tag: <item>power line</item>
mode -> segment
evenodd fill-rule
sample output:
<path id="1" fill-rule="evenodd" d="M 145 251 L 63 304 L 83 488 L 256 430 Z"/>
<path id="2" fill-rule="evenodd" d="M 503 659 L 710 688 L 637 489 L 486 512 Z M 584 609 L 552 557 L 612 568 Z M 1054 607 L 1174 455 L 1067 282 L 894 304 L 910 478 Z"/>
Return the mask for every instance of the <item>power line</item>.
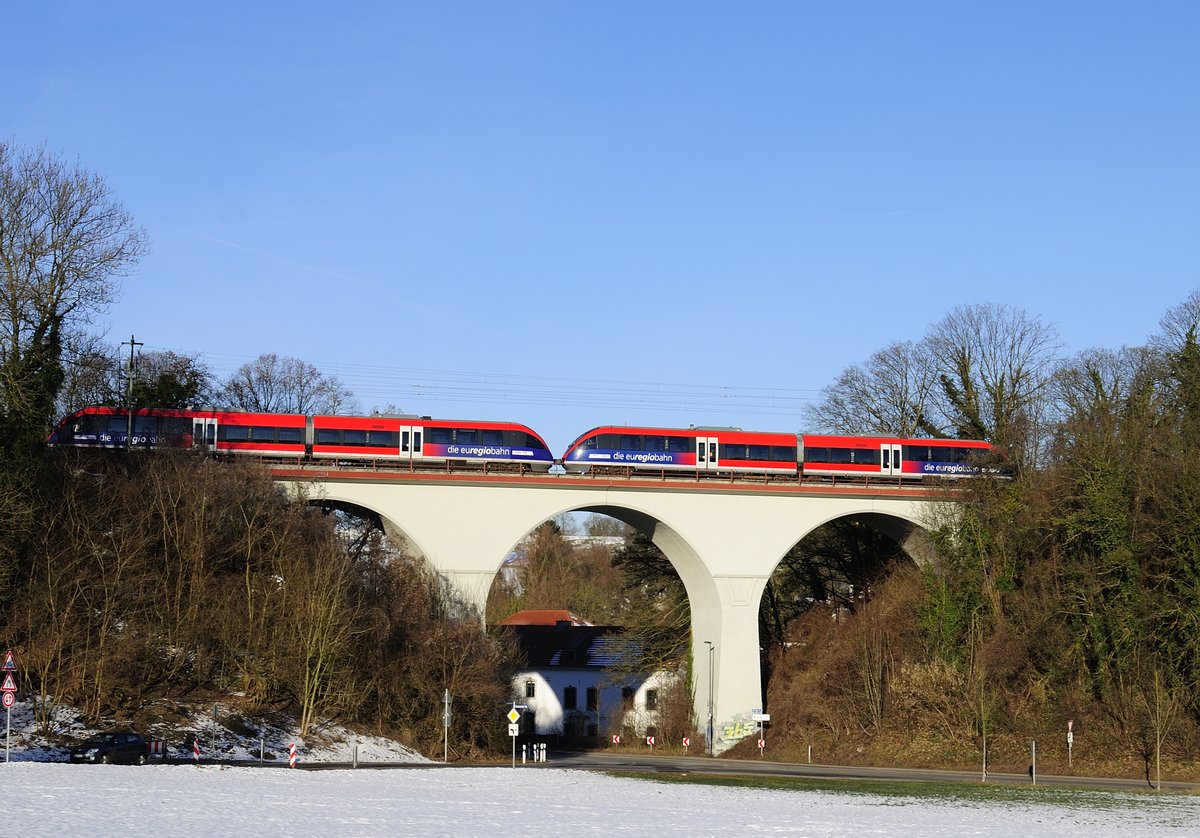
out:
<path id="1" fill-rule="evenodd" d="M 618 412 L 636 410 L 662 412 L 692 413 L 703 416 L 794 416 L 820 397 L 820 390 L 805 388 L 757 387 L 736 385 L 570 377 L 374 365 L 305 359 L 325 375 L 338 377 L 364 405 L 392 403 L 405 409 L 420 410 L 423 403 L 434 402 L 457 404 L 569 407 Z M 216 379 L 226 378 L 254 358 L 217 353 L 195 353 L 212 371 Z"/>

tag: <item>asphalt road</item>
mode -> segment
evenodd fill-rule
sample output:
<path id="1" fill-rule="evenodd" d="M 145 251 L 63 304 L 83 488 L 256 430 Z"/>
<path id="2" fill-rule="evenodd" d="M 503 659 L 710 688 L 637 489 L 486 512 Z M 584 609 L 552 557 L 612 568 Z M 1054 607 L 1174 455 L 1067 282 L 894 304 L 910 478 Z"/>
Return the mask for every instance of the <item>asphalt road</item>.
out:
<path id="1" fill-rule="evenodd" d="M 673 774 L 699 774 L 753 777 L 964 783 L 981 783 L 980 771 L 872 767 L 776 762 L 767 760 L 711 758 L 705 755 L 689 756 L 613 751 L 549 753 L 545 763 L 523 762 L 517 757 L 516 767 L 538 770 L 565 769 Z M 367 769 L 434 770 L 448 768 L 504 767 L 511 763 L 373 762 L 309 762 L 301 760 L 297 767 L 304 770 Z M 1047 775 L 1038 773 L 1036 786 L 1136 791 L 1148 791 L 1152 787 L 1143 779 L 1116 778 L 1068 775 Z M 1012 785 L 1034 785 L 1026 773 L 989 772 L 985 782 Z M 1178 793 L 1200 793 L 1200 784 L 1163 779 L 1161 790 Z M 287 768 L 289 762 L 285 759 L 263 763 L 234 760 L 204 760 L 205 764 L 252 765 L 260 767 Z M 167 764 L 190 765 L 192 761 L 184 759 L 166 759 Z"/>
<path id="2" fill-rule="evenodd" d="M 899 768 L 884 768 L 775 762 L 764 760 L 736 760 L 697 756 L 657 755 L 599 751 L 552 755 L 544 765 L 548 767 L 657 773 L 688 773 L 830 779 L 979 783 L 982 779 L 981 772 Z M 1132 779 L 1038 774 L 1037 785 L 1128 790 L 1146 790 L 1150 787 L 1144 779 Z M 1031 778 L 1026 774 L 988 772 L 987 782 L 1017 785 L 1031 785 Z M 1162 787 L 1165 792 L 1200 792 L 1200 784 L 1163 780 Z"/>

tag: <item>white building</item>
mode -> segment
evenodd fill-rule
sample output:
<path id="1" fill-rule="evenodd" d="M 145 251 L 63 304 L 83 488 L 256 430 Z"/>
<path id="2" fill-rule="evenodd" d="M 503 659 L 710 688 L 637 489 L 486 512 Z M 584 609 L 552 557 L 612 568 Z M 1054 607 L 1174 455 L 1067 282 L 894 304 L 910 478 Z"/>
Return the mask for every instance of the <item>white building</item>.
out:
<path id="1" fill-rule="evenodd" d="M 526 658 L 527 668 L 513 678 L 513 701 L 528 707 L 522 720 L 523 732 L 542 736 L 555 735 L 582 742 L 623 734 L 640 737 L 655 733 L 659 718 L 659 699 L 680 677 L 672 672 L 632 673 L 613 671 L 628 652 L 620 627 L 590 626 L 566 611 L 520 612 L 502 623 L 513 630 Z"/>

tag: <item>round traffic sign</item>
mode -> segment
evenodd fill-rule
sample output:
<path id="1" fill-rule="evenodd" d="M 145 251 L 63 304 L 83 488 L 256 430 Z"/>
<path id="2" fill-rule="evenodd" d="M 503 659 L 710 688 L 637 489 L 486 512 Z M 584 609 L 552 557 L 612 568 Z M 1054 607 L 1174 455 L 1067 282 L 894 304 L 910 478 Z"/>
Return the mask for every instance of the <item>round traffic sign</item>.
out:
<path id="1" fill-rule="evenodd" d="M 3 693 L 2 701 L 4 708 L 11 708 L 15 702 L 15 694 L 7 691 Z"/>

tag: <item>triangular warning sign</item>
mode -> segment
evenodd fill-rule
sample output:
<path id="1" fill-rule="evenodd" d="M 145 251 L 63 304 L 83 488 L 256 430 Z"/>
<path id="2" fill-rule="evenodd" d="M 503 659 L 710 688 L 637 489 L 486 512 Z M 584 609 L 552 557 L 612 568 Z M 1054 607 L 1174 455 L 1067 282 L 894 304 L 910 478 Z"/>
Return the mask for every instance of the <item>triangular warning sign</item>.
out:
<path id="1" fill-rule="evenodd" d="M 7 650 L 2 667 L 3 671 L 11 671 L 16 669 L 14 656 L 11 650 Z"/>
<path id="2" fill-rule="evenodd" d="M 0 688 L 0 691 L 7 692 L 15 692 L 17 689 L 12 673 L 5 673 L 3 684 Z"/>

